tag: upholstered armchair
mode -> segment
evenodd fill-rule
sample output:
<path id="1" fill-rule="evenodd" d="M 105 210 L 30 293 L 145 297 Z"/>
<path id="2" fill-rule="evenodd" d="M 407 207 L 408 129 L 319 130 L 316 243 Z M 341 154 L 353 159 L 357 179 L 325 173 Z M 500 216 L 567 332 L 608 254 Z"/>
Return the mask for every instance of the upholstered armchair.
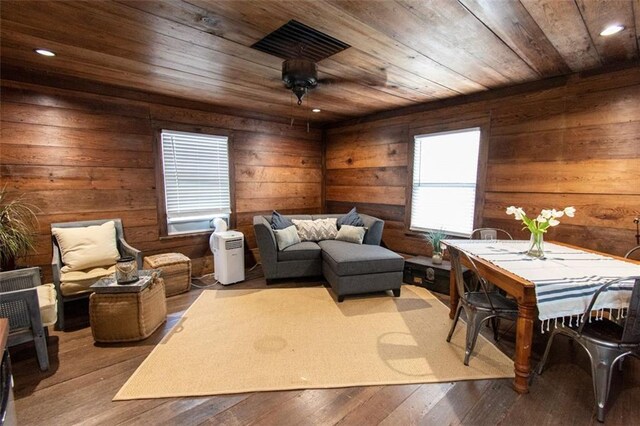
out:
<path id="1" fill-rule="evenodd" d="M 55 303 L 55 292 L 51 285 L 41 285 L 40 268 L 34 267 L 10 271 L 0 272 L 0 317 L 8 318 L 10 331 L 8 341 L 10 347 L 30 341 L 34 341 L 39 366 L 42 371 L 49 370 L 49 361 L 47 349 L 47 338 L 46 327 L 56 322 Z"/>
<path id="2" fill-rule="evenodd" d="M 142 252 L 132 247 L 125 241 L 121 219 L 105 219 L 51 224 L 53 256 L 52 261 L 53 279 L 58 297 L 58 315 L 57 328 L 61 330 L 65 329 L 64 307 L 66 303 L 77 299 L 88 298 L 91 292 L 90 286 L 100 278 L 114 273 L 116 261 L 119 257 L 130 256 L 135 257 L 139 269 L 142 269 Z"/>

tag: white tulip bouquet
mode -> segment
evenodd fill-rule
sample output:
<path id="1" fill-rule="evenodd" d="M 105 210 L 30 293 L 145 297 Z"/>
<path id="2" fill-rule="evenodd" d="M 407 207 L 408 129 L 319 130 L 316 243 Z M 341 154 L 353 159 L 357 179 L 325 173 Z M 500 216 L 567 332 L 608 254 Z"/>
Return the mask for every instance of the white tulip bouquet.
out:
<path id="1" fill-rule="evenodd" d="M 529 218 L 521 207 L 510 206 L 506 210 L 507 215 L 514 215 L 516 220 L 521 220 L 525 226 L 531 233 L 531 246 L 527 254 L 536 257 L 544 257 L 543 248 L 543 234 L 546 233 L 548 228 L 556 226 L 560 224 L 559 219 L 565 215 L 568 217 L 574 217 L 576 209 L 570 206 L 562 210 L 550 209 L 543 209 L 538 216 L 534 219 Z"/>
<path id="2" fill-rule="evenodd" d="M 574 217 L 576 209 L 573 207 L 567 207 L 563 210 L 550 209 L 543 209 L 539 215 L 534 219 L 528 218 L 524 210 L 520 207 L 511 206 L 506 209 L 506 213 L 509 215 L 515 215 L 515 220 L 522 220 L 524 225 L 533 233 L 544 233 L 549 227 L 553 227 L 559 225 L 558 219 L 565 215 L 568 217 Z"/>

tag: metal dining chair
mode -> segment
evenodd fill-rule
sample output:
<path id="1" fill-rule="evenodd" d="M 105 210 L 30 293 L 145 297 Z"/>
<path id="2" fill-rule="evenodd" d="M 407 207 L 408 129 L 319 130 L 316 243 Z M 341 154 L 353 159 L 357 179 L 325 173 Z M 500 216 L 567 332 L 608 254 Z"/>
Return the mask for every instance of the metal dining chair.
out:
<path id="1" fill-rule="evenodd" d="M 509 232 L 500 228 L 476 228 L 471 232 L 470 239 L 491 240 L 506 239 L 513 240 L 513 238 Z M 498 328 L 500 320 L 496 319 L 492 321 L 494 328 Z M 492 291 L 498 287 L 491 283 L 488 289 Z M 473 288 L 477 289 L 479 288 L 477 283 L 473 283 Z M 507 293 L 499 289 L 497 290 L 504 295 Z"/>
<path id="2" fill-rule="evenodd" d="M 640 276 L 620 278 L 609 281 L 596 291 L 583 315 L 582 320 L 578 327 L 558 327 L 554 329 L 550 337 L 542 360 L 537 369 L 537 373 L 541 375 L 547 360 L 555 335 L 563 335 L 569 337 L 581 345 L 587 352 L 591 362 L 593 385 L 597 408 L 597 420 L 603 423 L 606 404 L 610 388 L 612 371 L 616 363 L 621 363 L 629 354 L 640 358 Z M 635 280 L 626 318 L 621 324 L 606 318 L 591 322 L 591 312 L 599 296 L 604 292 L 609 291 L 611 286 L 627 280 Z"/>
<path id="3" fill-rule="evenodd" d="M 513 240 L 511 234 L 504 230 L 499 228 L 478 228 L 471 231 L 470 239 L 493 240 L 504 239 L 508 239 Z"/>
<path id="4" fill-rule="evenodd" d="M 515 321 L 518 315 L 518 309 L 517 302 L 504 296 L 500 293 L 489 289 L 490 285 L 485 278 L 481 276 L 473 260 L 465 252 L 458 250 L 450 250 L 450 255 L 453 273 L 455 273 L 456 284 L 460 298 L 451 328 L 446 341 L 450 342 L 462 310 L 464 309 L 467 323 L 466 346 L 464 364 L 468 366 L 470 356 L 475 346 L 477 338 L 483 323 L 488 320 L 502 318 Z M 466 265 L 471 272 L 476 275 L 479 285 L 479 291 L 470 290 L 463 277 L 462 263 L 461 258 L 466 259 Z M 494 337 L 497 341 L 498 335 L 497 321 L 492 321 Z"/>
<path id="5" fill-rule="evenodd" d="M 626 258 L 640 260 L 640 245 L 638 245 L 627 252 L 624 257 Z"/>

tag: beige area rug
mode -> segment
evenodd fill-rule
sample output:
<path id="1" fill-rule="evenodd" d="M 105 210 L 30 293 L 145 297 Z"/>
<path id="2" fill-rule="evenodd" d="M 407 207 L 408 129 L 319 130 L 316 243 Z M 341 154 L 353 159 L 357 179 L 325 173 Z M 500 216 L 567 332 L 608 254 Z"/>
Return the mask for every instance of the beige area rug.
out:
<path id="1" fill-rule="evenodd" d="M 440 382 L 513 377 L 513 362 L 481 335 L 468 368 L 463 365 L 465 325 L 461 320 L 450 344 L 445 341 L 451 323 L 448 314 L 448 308 L 424 288 L 403 285 L 401 298 L 395 298 L 378 294 L 370 297 L 348 298 L 342 303 L 337 303 L 327 288 L 264 289 L 256 290 L 207 290 L 201 294 L 170 333 L 157 346 L 115 396 L 114 400 L 227 394 L 260 391 Z"/>

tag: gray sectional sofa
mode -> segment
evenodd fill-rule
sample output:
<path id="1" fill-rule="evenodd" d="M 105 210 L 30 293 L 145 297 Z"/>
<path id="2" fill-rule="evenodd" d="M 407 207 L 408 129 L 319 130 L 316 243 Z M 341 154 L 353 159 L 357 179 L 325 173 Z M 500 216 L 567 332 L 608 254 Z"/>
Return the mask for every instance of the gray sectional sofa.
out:
<path id="1" fill-rule="evenodd" d="M 269 280 L 323 275 L 328 280 L 340 303 L 344 300 L 343 296 L 378 291 L 392 290 L 394 295 L 399 297 L 404 265 L 404 260 L 400 255 L 380 246 L 384 222 L 376 217 L 360 214 L 367 230 L 362 245 L 338 240 L 327 240 L 316 242 L 305 241 L 286 248 L 282 251 L 278 251 L 275 235 L 271 226 L 271 216 L 255 216 L 253 223 L 265 278 Z M 341 214 L 322 214 L 318 215 L 295 215 L 285 216 L 291 219 L 311 220 L 329 218 L 340 218 Z"/>

